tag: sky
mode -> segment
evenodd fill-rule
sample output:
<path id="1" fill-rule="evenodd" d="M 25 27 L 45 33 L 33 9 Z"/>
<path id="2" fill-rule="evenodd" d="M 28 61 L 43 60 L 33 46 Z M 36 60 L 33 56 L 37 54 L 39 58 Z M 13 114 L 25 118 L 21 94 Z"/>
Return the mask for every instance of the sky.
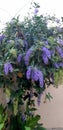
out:
<path id="1" fill-rule="evenodd" d="M 31 2 L 34 2 L 39 3 L 40 7 L 39 13 L 42 14 L 46 14 L 55 15 L 53 14 L 57 15 L 55 16 L 59 18 L 63 16 L 63 0 L 0 0 L 0 29 L 1 29 L 5 26 L 6 22 L 10 21 L 15 15 L 15 17 L 19 15 L 20 15 L 20 19 L 22 20 L 26 15 L 27 17 L 27 13 L 31 10 L 28 9 L 31 7 Z"/>

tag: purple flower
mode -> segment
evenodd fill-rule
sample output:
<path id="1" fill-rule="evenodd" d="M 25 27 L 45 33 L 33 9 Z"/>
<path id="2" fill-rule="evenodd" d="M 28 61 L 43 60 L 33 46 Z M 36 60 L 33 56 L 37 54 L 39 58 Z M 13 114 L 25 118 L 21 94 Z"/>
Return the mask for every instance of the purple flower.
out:
<path id="1" fill-rule="evenodd" d="M 19 54 L 17 58 L 18 63 L 20 63 L 20 62 L 22 58 L 22 54 Z"/>
<path id="2" fill-rule="evenodd" d="M 25 56 L 25 65 L 28 66 L 30 57 L 31 53 L 32 55 L 33 50 L 30 48 L 27 52 Z"/>
<path id="3" fill-rule="evenodd" d="M 36 67 L 34 69 L 33 67 L 32 75 L 33 76 L 31 76 L 33 80 L 38 81 L 39 79 L 39 72 Z"/>
<path id="4" fill-rule="evenodd" d="M 60 21 L 60 19 L 56 19 L 56 22 L 59 23 Z"/>
<path id="5" fill-rule="evenodd" d="M 48 41 L 45 41 L 45 44 L 48 45 Z"/>
<path id="6" fill-rule="evenodd" d="M 26 121 L 26 117 L 24 113 L 22 113 L 21 118 L 23 122 Z"/>
<path id="7" fill-rule="evenodd" d="M 61 54 L 62 53 L 62 49 L 58 46 L 57 47 L 57 51 Z"/>
<path id="8" fill-rule="evenodd" d="M 4 64 L 4 71 L 6 75 L 10 72 L 13 72 L 13 68 L 11 63 L 8 62 Z"/>
<path id="9" fill-rule="evenodd" d="M 48 64 L 48 56 L 47 58 L 46 54 L 42 54 L 42 57 L 45 64 Z"/>
<path id="10" fill-rule="evenodd" d="M 54 63 L 54 67 L 58 69 L 59 68 L 59 64 L 58 63 Z"/>
<path id="11" fill-rule="evenodd" d="M 59 63 L 59 66 L 62 67 L 63 67 L 63 63 Z"/>
<path id="12" fill-rule="evenodd" d="M 38 96 L 37 100 L 38 106 L 40 106 L 41 100 L 42 93 L 38 94 Z"/>
<path id="13" fill-rule="evenodd" d="M 43 79 L 43 73 L 35 67 L 32 72 L 32 79 L 35 81 L 39 81 L 39 86 L 42 87 L 43 87 L 44 80 Z"/>
<path id="14" fill-rule="evenodd" d="M 57 42 L 62 45 L 63 45 L 63 40 L 59 38 L 58 37 Z"/>
<path id="15" fill-rule="evenodd" d="M 50 57 L 51 59 L 51 53 L 49 49 L 45 47 L 42 48 L 43 53 L 45 53 L 49 59 Z"/>
<path id="16" fill-rule="evenodd" d="M 36 67 L 32 68 L 33 67 L 29 66 L 27 71 L 26 74 L 27 79 L 31 79 L 35 81 L 39 81 L 39 86 L 42 88 L 44 84 L 43 74 L 42 71 L 38 70 Z"/>
<path id="17" fill-rule="evenodd" d="M 43 47 L 42 50 L 42 57 L 45 64 L 49 63 L 48 62 L 48 58 L 49 60 L 51 57 L 51 53 L 49 49 L 45 47 Z"/>
<path id="18" fill-rule="evenodd" d="M 63 52 L 61 47 L 57 46 L 57 50 L 60 55 L 61 58 L 63 58 Z"/>
<path id="19" fill-rule="evenodd" d="M 59 27 L 57 27 L 57 31 L 60 32 L 61 32 L 62 29 Z"/>
<path id="20" fill-rule="evenodd" d="M 44 83 L 43 75 L 41 71 L 39 71 L 39 84 L 41 88 L 43 87 Z"/>
<path id="21" fill-rule="evenodd" d="M 24 40 L 24 45 L 26 49 L 28 48 L 28 44 L 26 40 Z"/>
<path id="22" fill-rule="evenodd" d="M 27 79 L 31 79 L 31 74 L 32 68 L 33 67 L 29 66 L 27 71 L 26 74 Z"/>
<path id="23" fill-rule="evenodd" d="M 4 35 L 0 35 L 0 40 L 2 43 L 3 38 L 4 40 Z"/>
<path id="24" fill-rule="evenodd" d="M 35 8 L 34 12 L 35 16 L 39 11 L 38 8 Z"/>

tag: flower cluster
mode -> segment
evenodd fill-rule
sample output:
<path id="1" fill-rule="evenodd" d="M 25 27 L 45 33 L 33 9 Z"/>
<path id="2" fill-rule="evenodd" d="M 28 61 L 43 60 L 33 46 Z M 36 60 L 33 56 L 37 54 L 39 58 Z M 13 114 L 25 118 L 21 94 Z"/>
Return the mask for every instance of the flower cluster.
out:
<path id="1" fill-rule="evenodd" d="M 28 52 L 27 50 L 24 60 L 25 60 L 25 65 L 28 66 L 30 57 L 33 51 L 33 49 L 31 48 L 29 50 L 28 48 Z"/>
<path id="2" fill-rule="evenodd" d="M 36 16 L 39 11 L 38 8 L 35 8 L 34 13 Z"/>
<path id="3" fill-rule="evenodd" d="M 61 48 L 62 47 L 57 46 L 57 50 L 61 58 L 63 58 L 63 52 Z"/>
<path id="4" fill-rule="evenodd" d="M 54 67 L 58 69 L 59 67 L 63 68 L 63 63 L 61 62 L 59 63 L 54 63 Z"/>
<path id="5" fill-rule="evenodd" d="M 53 63 L 54 67 L 58 69 L 59 67 L 58 63 L 54 63 L 54 65 Z"/>
<path id="6" fill-rule="evenodd" d="M 58 32 L 61 32 L 62 31 L 61 27 L 57 26 L 56 28 Z"/>
<path id="7" fill-rule="evenodd" d="M 13 72 L 13 68 L 11 63 L 8 62 L 4 64 L 4 72 L 6 75 L 10 72 Z"/>
<path id="8" fill-rule="evenodd" d="M 57 18 L 56 21 L 58 23 L 60 23 L 60 19 Z"/>
<path id="9" fill-rule="evenodd" d="M 33 67 L 29 66 L 27 71 L 26 74 L 27 79 L 31 79 L 35 81 L 39 81 L 39 86 L 42 87 L 43 87 L 44 83 L 43 75 L 42 71 L 38 70 L 36 67 L 32 68 Z"/>
<path id="10" fill-rule="evenodd" d="M 51 57 L 51 53 L 49 49 L 45 47 L 43 47 L 42 50 L 42 58 L 44 63 L 47 64 L 48 64 L 48 62 Z"/>
<path id="11" fill-rule="evenodd" d="M 28 80 L 31 78 L 32 67 L 30 66 L 29 65 L 27 72 L 26 71 L 26 76 Z"/>
<path id="12" fill-rule="evenodd" d="M 22 58 L 22 54 L 19 54 L 17 58 L 18 63 L 20 63 Z"/>
<path id="13" fill-rule="evenodd" d="M 63 45 L 63 40 L 60 38 L 58 38 L 57 41 L 59 44 Z"/>
<path id="14" fill-rule="evenodd" d="M 0 41 L 1 43 L 4 38 L 4 35 L 0 35 Z"/>

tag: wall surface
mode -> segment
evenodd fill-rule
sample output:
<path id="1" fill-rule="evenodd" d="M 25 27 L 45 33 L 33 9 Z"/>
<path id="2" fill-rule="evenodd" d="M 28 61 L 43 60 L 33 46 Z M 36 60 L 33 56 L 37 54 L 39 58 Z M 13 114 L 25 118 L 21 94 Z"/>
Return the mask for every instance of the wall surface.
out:
<path id="1" fill-rule="evenodd" d="M 47 89 L 47 92 L 50 92 L 53 97 L 54 98 L 50 100 L 52 101 L 48 101 L 48 99 L 46 103 L 44 103 L 44 98 L 45 92 L 43 95 L 41 99 L 41 105 L 38 107 L 37 105 L 38 111 L 37 109 L 37 113 L 41 115 L 41 119 L 40 122 L 44 124 L 44 127 L 49 128 L 56 128 L 60 127 L 63 128 L 63 85 L 61 85 L 57 88 L 55 88 L 51 86 Z"/>

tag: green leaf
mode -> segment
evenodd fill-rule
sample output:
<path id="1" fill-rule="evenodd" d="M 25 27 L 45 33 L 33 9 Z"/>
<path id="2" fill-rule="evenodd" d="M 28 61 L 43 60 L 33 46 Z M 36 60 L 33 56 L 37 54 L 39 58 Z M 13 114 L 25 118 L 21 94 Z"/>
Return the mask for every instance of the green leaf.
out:
<path id="1" fill-rule="evenodd" d="M 2 130 L 4 126 L 4 123 L 1 123 L 0 126 L 0 130 Z"/>
<path id="2" fill-rule="evenodd" d="M 0 123 L 2 123 L 2 114 L 0 114 Z"/>
<path id="3" fill-rule="evenodd" d="M 14 110 L 14 115 L 17 115 L 18 109 L 18 99 L 19 98 L 15 99 L 13 104 Z"/>
<path id="4" fill-rule="evenodd" d="M 32 128 L 36 128 L 35 127 L 40 119 L 40 117 L 41 116 L 37 115 L 36 116 L 31 118 L 31 119 L 27 121 L 27 125 Z"/>
<path id="5" fill-rule="evenodd" d="M 47 95 L 46 93 L 46 97 L 50 102 L 51 98 L 52 100 L 53 98 L 49 92 L 48 93 Z"/>
<path id="6" fill-rule="evenodd" d="M 3 112 L 3 107 L 1 103 L 0 105 L 0 114 L 4 113 Z"/>
<path id="7" fill-rule="evenodd" d="M 25 126 L 25 130 L 32 130 L 30 129 L 32 128 Z"/>
<path id="8" fill-rule="evenodd" d="M 36 111 L 38 109 L 36 108 L 31 108 L 28 110 L 32 111 Z"/>

